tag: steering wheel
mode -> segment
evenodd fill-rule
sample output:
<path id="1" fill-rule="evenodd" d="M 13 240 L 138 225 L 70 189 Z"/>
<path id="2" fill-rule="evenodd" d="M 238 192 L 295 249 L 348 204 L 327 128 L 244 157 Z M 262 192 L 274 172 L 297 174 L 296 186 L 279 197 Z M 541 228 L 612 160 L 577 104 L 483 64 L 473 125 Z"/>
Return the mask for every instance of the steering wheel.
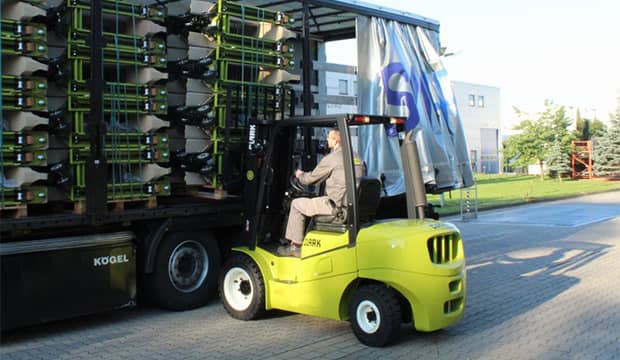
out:
<path id="1" fill-rule="evenodd" d="M 294 173 L 290 178 L 289 184 L 290 184 L 291 191 L 290 191 L 294 197 L 306 196 L 310 196 L 314 195 L 314 186 L 308 185 L 306 185 L 300 182 L 298 178 L 297 178 Z"/>

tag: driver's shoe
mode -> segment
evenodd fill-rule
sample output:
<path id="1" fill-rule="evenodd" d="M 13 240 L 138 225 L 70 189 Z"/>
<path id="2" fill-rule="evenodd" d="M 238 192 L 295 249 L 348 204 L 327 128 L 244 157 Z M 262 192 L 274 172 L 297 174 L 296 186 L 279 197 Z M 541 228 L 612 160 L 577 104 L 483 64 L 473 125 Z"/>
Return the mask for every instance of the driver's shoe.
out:
<path id="1" fill-rule="evenodd" d="M 298 246 L 292 243 L 286 246 L 279 246 L 277 249 L 277 254 L 281 256 L 285 256 L 300 257 L 301 253 L 301 246 Z"/>

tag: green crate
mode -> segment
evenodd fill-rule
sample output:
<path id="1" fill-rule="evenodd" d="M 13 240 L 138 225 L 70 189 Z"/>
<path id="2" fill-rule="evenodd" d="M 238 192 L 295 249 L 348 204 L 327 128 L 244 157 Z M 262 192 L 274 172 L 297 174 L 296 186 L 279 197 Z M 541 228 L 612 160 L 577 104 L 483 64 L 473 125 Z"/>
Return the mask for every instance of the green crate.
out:
<path id="1" fill-rule="evenodd" d="M 140 53 L 148 53 L 154 55 L 166 56 L 166 44 L 165 39 L 158 37 L 145 37 L 130 35 L 110 33 L 111 32 L 103 32 L 103 36 L 105 43 L 104 49 L 107 49 L 121 52 Z M 74 29 L 70 32 L 69 44 L 82 45 L 86 46 L 90 35 L 90 30 Z"/>
<path id="2" fill-rule="evenodd" d="M 165 39 L 157 37 L 146 37 L 118 34 L 104 32 L 105 45 L 102 50 L 104 63 L 109 64 L 120 64 L 144 66 L 152 66 L 158 68 L 165 68 L 167 64 Z M 75 28 L 70 31 L 70 36 L 68 40 L 68 55 L 69 59 L 78 60 L 90 60 L 90 53 L 91 49 L 88 45 L 89 30 Z M 81 70 L 74 68 L 74 73 L 80 73 Z M 80 79 L 81 76 L 74 77 Z"/>
<path id="3" fill-rule="evenodd" d="M 258 87 L 273 88 L 283 86 L 280 84 L 260 83 L 259 76 L 260 72 L 264 70 L 259 65 L 246 63 L 236 60 L 229 61 L 227 60 L 219 60 L 216 65 L 219 76 L 219 82 L 220 86 L 216 87 L 216 91 L 225 87 L 225 85 L 238 85 L 245 86 L 250 85 L 254 87 Z M 243 79 L 234 77 L 233 75 L 241 76 L 241 74 L 245 75 Z"/>
<path id="4" fill-rule="evenodd" d="M 240 47 L 249 51 L 255 51 L 259 53 L 278 54 L 287 57 L 294 57 L 295 48 L 285 41 L 277 41 L 249 36 L 238 34 L 224 32 L 220 32 L 218 41 L 223 45 Z"/>
<path id="5" fill-rule="evenodd" d="M 106 14 L 126 16 L 150 20 L 159 23 L 164 23 L 167 15 L 167 8 L 164 6 L 154 4 L 150 5 L 146 4 L 136 4 L 124 1 L 104 0 L 102 3 L 102 12 Z M 69 8 L 85 10 L 90 10 L 91 2 L 90 0 L 68 0 L 67 5 Z"/>
<path id="6" fill-rule="evenodd" d="M 256 66 L 272 68 L 291 69 L 295 68 L 295 61 L 290 57 L 274 52 L 262 52 L 262 51 L 250 48 L 242 48 L 223 44 L 219 46 L 216 52 L 216 59 L 220 61 L 227 61 L 249 66 Z"/>
<path id="7" fill-rule="evenodd" d="M 31 111 L 43 111 L 47 110 L 47 104 L 48 106 L 47 97 L 43 94 L 21 94 L 17 93 L 9 94 L 3 92 L 2 97 L 2 110 Z"/>
<path id="8" fill-rule="evenodd" d="M 294 17 L 288 15 L 280 11 L 275 11 L 257 7 L 245 5 L 241 3 L 219 0 L 217 4 L 217 11 L 218 15 L 225 14 L 238 17 L 243 20 L 250 20 L 262 22 L 266 22 L 287 27 L 291 27 L 294 25 L 295 21 Z"/>
<path id="9" fill-rule="evenodd" d="M 107 200 L 136 200 L 152 198 L 154 196 L 169 196 L 171 193 L 171 185 L 169 181 L 165 180 L 145 182 L 120 182 L 112 183 L 108 180 L 107 189 Z M 84 164 L 75 166 L 76 172 L 76 183 L 71 187 L 68 195 L 71 201 L 82 201 L 86 199 L 86 190 Z"/>
<path id="10" fill-rule="evenodd" d="M 151 148 L 143 150 L 137 149 L 119 149 L 106 146 L 105 151 L 106 159 L 108 163 L 128 163 L 132 164 L 145 163 L 166 163 L 170 161 L 170 153 L 168 149 L 156 148 Z"/>
<path id="11" fill-rule="evenodd" d="M 154 55 L 147 51 L 121 51 L 120 48 L 118 54 L 114 47 L 107 46 L 102 50 L 103 54 L 103 63 L 110 65 L 116 65 L 118 64 L 140 66 L 151 66 L 155 68 L 167 68 L 167 58 L 163 55 Z M 90 47 L 86 45 L 68 43 L 68 58 L 72 60 L 90 60 Z M 79 64 L 74 63 L 74 67 Z M 74 70 L 74 72 L 79 71 L 80 70 Z M 74 77 L 79 79 L 81 77 Z"/>
<path id="12" fill-rule="evenodd" d="M 29 93 L 45 94 L 47 90 L 47 79 L 42 77 L 32 76 L 24 76 L 2 75 L 2 92 L 3 96 L 11 94 L 20 93 L 24 93 L 31 94 Z"/>
<path id="13" fill-rule="evenodd" d="M 7 208 L 29 204 L 43 204 L 48 202 L 48 189 L 44 186 L 28 186 L 17 189 L 0 188 L 0 208 Z"/>
<path id="14" fill-rule="evenodd" d="M 285 108 L 291 101 L 291 91 L 281 86 L 279 87 L 258 87 L 248 90 L 240 91 L 236 89 L 231 91 L 230 98 L 235 109 L 239 110 L 239 108 L 245 104 L 252 104 L 253 107 L 260 110 L 267 109 L 273 111 L 280 111 L 283 107 Z M 228 103 L 228 94 L 225 89 L 219 88 L 214 94 L 214 107 L 227 107 Z"/>
<path id="15" fill-rule="evenodd" d="M 45 24 L 34 23 L 26 21 L 13 20 L 9 19 L 0 19 L 2 35 L 4 40 L 4 35 L 13 36 L 19 39 L 38 40 L 45 41 L 47 36 L 47 30 Z"/>
<path id="16" fill-rule="evenodd" d="M 142 114 L 165 115 L 167 114 L 168 108 L 166 103 L 153 101 L 149 99 L 144 100 L 140 99 L 129 99 L 115 98 L 112 95 L 104 96 L 103 106 L 105 113 L 119 112 L 133 114 Z M 80 112 L 90 112 L 90 94 L 76 95 L 78 94 L 71 94 L 68 99 L 68 107 L 69 111 Z"/>
<path id="17" fill-rule="evenodd" d="M 2 55 L 20 55 L 32 57 L 44 57 L 47 53 L 48 48 L 44 41 L 38 40 L 31 40 L 17 39 L 10 37 L 5 38 L 4 33 L 1 40 L 2 44 Z"/>
<path id="18" fill-rule="evenodd" d="M 149 147 L 144 149 L 124 149 L 112 146 L 106 146 L 104 150 L 105 151 L 106 161 L 109 164 L 136 164 L 159 163 L 166 163 L 170 161 L 170 152 L 166 149 Z M 90 156 L 90 149 L 76 149 L 70 152 L 72 164 L 84 163 L 86 159 Z"/>
<path id="19" fill-rule="evenodd" d="M 127 83 L 123 83 L 107 82 L 104 91 L 104 112 L 108 113 L 115 112 L 119 112 L 136 114 L 152 114 L 163 115 L 167 114 L 168 109 L 167 104 L 167 91 L 164 85 L 143 85 Z M 72 80 L 69 86 L 69 92 L 68 107 L 69 111 L 86 112 L 90 111 L 90 93 L 87 82 L 79 80 Z"/>
<path id="20" fill-rule="evenodd" d="M 49 145 L 49 133 L 42 131 L 22 131 L 18 132 L 8 131 L 2 131 L 2 151 L 22 151 L 41 150 L 46 149 Z"/>
<path id="21" fill-rule="evenodd" d="M 146 149 L 150 148 L 159 149 L 167 149 L 169 146 L 169 139 L 167 134 L 153 134 L 134 132 L 108 132 L 105 136 L 105 146 L 110 148 L 117 147 L 120 149 Z M 69 146 L 76 149 L 85 149 L 90 148 L 89 137 L 85 134 L 72 133 L 70 137 L 71 140 Z"/>
<path id="22" fill-rule="evenodd" d="M 290 30 L 282 33 L 282 38 L 278 39 L 266 39 L 262 33 L 262 27 L 261 23 L 251 22 L 245 22 L 239 18 L 225 14 L 221 14 L 212 19 L 210 24 L 206 29 L 207 35 L 211 40 L 220 43 L 227 43 L 241 45 L 244 47 L 251 47 L 274 51 L 286 54 L 290 54 L 294 53 L 294 48 L 287 43 L 288 39 L 295 37 L 295 33 Z"/>
<path id="23" fill-rule="evenodd" d="M 171 186 L 169 181 L 154 181 L 156 182 L 137 183 L 124 183 L 108 184 L 108 200 L 117 199 L 131 199 L 155 196 L 169 196 L 171 193 Z"/>
<path id="24" fill-rule="evenodd" d="M 115 96 L 113 97 L 132 99 L 140 99 L 144 100 L 151 99 L 158 101 L 166 101 L 167 97 L 166 85 L 146 84 L 123 83 L 113 82 L 106 82 L 104 88 L 104 96 L 109 97 Z M 85 80 L 74 80 L 70 82 L 69 90 L 70 94 L 83 95 L 90 94 L 90 86 Z"/>
<path id="25" fill-rule="evenodd" d="M 146 182 L 126 182 L 110 184 L 112 183 L 107 183 L 107 197 L 108 201 L 113 200 L 134 200 L 147 199 L 156 196 L 169 196 L 171 193 L 171 185 L 169 181 L 161 180 L 162 181 Z M 75 186 L 71 188 L 70 197 L 72 201 L 80 201 L 85 200 L 85 186 Z"/>
<path id="26" fill-rule="evenodd" d="M 47 165 L 47 152 L 44 150 L 34 150 L 30 151 L 24 150 L 12 150 L 2 149 L 2 157 L 0 163 L 0 165 L 5 166 L 42 166 Z"/>

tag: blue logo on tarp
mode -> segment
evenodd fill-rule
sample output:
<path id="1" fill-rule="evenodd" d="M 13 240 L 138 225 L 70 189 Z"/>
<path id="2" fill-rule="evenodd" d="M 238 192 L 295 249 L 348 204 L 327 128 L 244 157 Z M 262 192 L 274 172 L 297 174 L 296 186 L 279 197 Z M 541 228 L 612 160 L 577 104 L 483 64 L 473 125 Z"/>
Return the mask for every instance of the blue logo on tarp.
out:
<path id="1" fill-rule="evenodd" d="M 421 90 L 424 109 L 431 122 L 433 107 L 431 94 L 427 76 L 421 73 L 422 79 L 416 78 L 416 68 L 412 65 L 408 73 L 403 63 L 391 63 L 382 69 L 381 73 L 383 85 L 386 92 L 386 100 L 388 105 L 401 106 L 406 106 L 408 110 L 408 116 L 404 127 L 408 131 L 416 127 L 420 122 L 420 114 L 416 103 L 417 95 Z M 390 79 L 395 76 L 399 76 L 410 86 L 410 90 L 404 91 L 392 89 L 389 85 Z"/>
<path id="2" fill-rule="evenodd" d="M 397 106 L 406 106 L 408 110 L 408 116 L 405 125 L 407 131 L 416 127 L 420 121 L 418 113 L 416 109 L 414 95 L 418 90 L 418 82 L 413 80 L 412 76 L 408 73 L 402 63 L 390 63 L 381 71 L 383 85 L 386 92 L 386 98 L 387 104 Z M 405 91 L 393 90 L 389 85 L 389 81 L 394 76 L 399 76 L 411 86 L 411 91 Z"/>

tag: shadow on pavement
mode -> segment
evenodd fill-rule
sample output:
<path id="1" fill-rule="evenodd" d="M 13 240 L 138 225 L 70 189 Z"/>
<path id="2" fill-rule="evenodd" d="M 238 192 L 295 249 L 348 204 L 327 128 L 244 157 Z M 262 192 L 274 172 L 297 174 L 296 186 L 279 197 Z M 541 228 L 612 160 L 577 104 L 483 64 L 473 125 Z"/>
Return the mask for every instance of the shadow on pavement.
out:
<path id="1" fill-rule="evenodd" d="M 80 316 L 79 317 L 39 324 L 21 328 L 9 330 L 0 333 L 0 345 L 11 345 L 29 341 L 36 339 L 40 340 L 61 334 L 66 335 L 72 333 L 79 333 L 88 328 L 92 329 L 102 327 L 117 326 L 121 323 L 142 317 L 148 316 L 151 314 L 165 311 L 160 309 L 144 306 L 136 308 L 130 308 L 119 310 L 113 310 L 106 312 Z"/>
<path id="2" fill-rule="evenodd" d="M 610 245 L 594 242 L 571 240 L 577 229 L 571 228 L 530 227 L 524 232 L 523 226 L 491 225 L 496 230 L 488 233 L 467 224 L 459 224 L 462 230 L 466 248 L 468 276 L 468 297 L 463 321 L 448 331 L 454 335 L 473 332 L 480 333 L 509 321 L 551 300 L 579 283 L 579 279 L 567 273 L 585 266 L 609 252 Z M 468 236 L 474 240 L 468 242 Z"/>

